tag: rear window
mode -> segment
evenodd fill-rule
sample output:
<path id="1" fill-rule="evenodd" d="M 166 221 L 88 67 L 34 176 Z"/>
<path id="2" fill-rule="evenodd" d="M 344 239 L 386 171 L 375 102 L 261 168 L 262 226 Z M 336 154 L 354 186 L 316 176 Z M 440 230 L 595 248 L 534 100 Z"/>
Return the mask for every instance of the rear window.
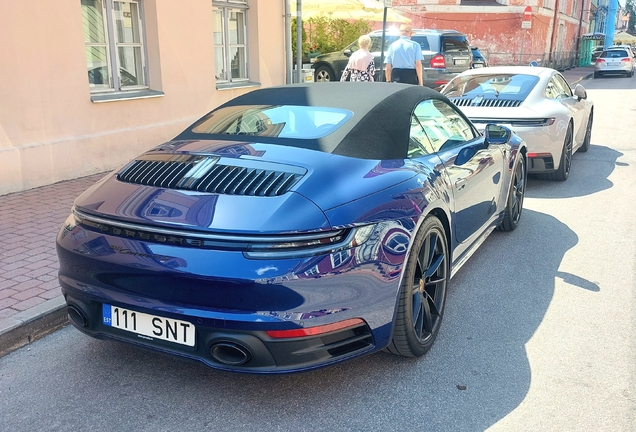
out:
<path id="1" fill-rule="evenodd" d="M 604 51 L 600 56 L 600 58 L 615 58 L 628 57 L 628 53 L 624 50 L 617 49 L 615 50 Z"/>
<path id="2" fill-rule="evenodd" d="M 442 93 L 448 97 L 467 97 L 471 98 L 479 96 L 498 98 L 506 96 L 506 99 L 524 100 L 539 81 L 538 76 L 519 74 L 482 74 L 455 77 L 446 87 Z"/>
<path id="3" fill-rule="evenodd" d="M 426 36 L 418 36 L 416 35 L 411 37 L 411 40 L 419 44 L 422 51 L 430 51 L 430 48 L 428 40 Z M 370 50 L 372 52 L 380 52 L 382 48 L 381 45 L 382 41 L 382 37 L 373 37 L 372 40 L 372 46 Z M 385 52 L 391 44 L 399 38 L 399 36 L 393 35 L 386 35 L 385 38 Z"/>
<path id="4" fill-rule="evenodd" d="M 267 105 L 250 105 L 248 106 L 233 106 L 221 108 L 207 115 L 190 130 L 195 134 L 206 134 L 241 135 L 303 139 L 314 139 L 323 137 L 333 132 L 345 123 L 352 115 L 352 111 L 323 107 L 316 107 L 284 105 L 277 106 Z"/>
<path id="5" fill-rule="evenodd" d="M 470 52 L 470 46 L 466 37 L 464 36 L 442 36 L 442 52 Z"/>

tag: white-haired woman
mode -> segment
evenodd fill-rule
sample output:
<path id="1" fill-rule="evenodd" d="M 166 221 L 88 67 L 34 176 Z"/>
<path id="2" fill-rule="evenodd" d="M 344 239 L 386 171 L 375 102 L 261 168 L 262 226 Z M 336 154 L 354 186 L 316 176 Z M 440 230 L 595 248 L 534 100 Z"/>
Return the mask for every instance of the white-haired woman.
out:
<path id="1" fill-rule="evenodd" d="M 369 51 L 371 40 L 369 36 L 363 35 L 358 40 L 358 45 L 359 49 L 354 52 L 350 57 L 347 65 L 342 74 L 341 81 L 374 81 L 375 66 L 374 63 L 374 56 Z"/>

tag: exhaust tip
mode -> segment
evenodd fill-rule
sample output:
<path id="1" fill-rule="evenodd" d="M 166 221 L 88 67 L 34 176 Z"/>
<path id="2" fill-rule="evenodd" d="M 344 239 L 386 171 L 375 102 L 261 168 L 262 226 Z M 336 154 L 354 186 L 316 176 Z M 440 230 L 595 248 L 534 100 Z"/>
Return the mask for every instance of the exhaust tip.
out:
<path id="1" fill-rule="evenodd" d="M 251 355 L 248 349 L 238 344 L 231 342 L 220 342 L 213 344 L 210 350 L 211 356 L 220 363 L 231 366 L 239 366 L 245 364 L 251 360 Z"/>
<path id="2" fill-rule="evenodd" d="M 88 327 L 89 322 L 85 314 L 81 310 L 81 309 L 74 305 L 68 305 L 67 308 L 67 312 L 70 320 L 78 326 L 81 327 Z"/>

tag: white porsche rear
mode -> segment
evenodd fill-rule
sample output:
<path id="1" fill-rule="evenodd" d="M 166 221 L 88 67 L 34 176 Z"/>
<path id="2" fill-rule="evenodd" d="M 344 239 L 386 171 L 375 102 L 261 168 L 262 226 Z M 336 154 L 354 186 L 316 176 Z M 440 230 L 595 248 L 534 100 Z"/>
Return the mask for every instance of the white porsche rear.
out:
<path id="1" fill-rule="evenodd" d="M 562 163 L 570 163 L 571 154 L 583 147 L 587 150 L 591 125 L 593 103 L 588 100 L 584 88 L 580 86 L 573 91 L 558 71 L 547 68 L 524 66 L 505 66 L 469 70 L 459 75 L 445 86 L 442 92 L 462 110 L 477 126 L 484 126 L 488 123 L 496 123 L 512 128 L 528 145 L 529 173 L 559 173 L 556 179 L 566 180 L 570 165 L 561 167 Z M 568 131 L 570 129 L 571 143 L 566 145 L 569 140 Z"/>

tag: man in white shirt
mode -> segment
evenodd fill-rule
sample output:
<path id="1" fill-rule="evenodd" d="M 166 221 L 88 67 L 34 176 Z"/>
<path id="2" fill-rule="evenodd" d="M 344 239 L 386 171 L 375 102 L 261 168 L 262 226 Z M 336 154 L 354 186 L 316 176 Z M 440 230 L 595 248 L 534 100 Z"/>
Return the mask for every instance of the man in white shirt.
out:
<path id="1" fill-rule="evenodd" d="M 422 69 L 422 62 L 423 58 L 420 45 L 410 39 L 412 32 L 411 26 L 407 24 L 402 24 L 400 28 L 401 37 L 390 45 L 385 62 L 385 73 L 386 81 L 414 84 L 423 86 Z"/>

